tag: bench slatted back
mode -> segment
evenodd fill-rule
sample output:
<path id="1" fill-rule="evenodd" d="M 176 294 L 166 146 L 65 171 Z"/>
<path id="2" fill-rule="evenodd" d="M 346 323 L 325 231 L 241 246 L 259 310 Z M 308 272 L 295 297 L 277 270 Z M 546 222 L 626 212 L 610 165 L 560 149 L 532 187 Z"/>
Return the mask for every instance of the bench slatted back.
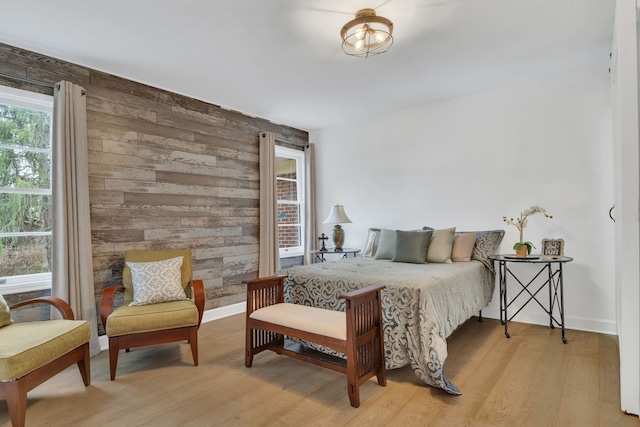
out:
<path id="1" fill-rule="evenodd" d="M 365 288 L 366 294 L 362 289 L 344 294 L 339 297 L 346 300 L 347 326 L 347 358 L 356 358 L 357 378 L 362 378 L 373 372 L 377 372 L 377 367 L 384 363 L 384 350 L 380 339 L 382 335 L 381 327 L 381 291 L 385 286 Z"/>
<path id="2" fill-rule="evenodd" d="M 259 279 L 251 280 L 251 290 L 247 295 L 247 315 L 261 308 L 279 303 L 284 303 L 284 280 L 288 276 L 278 276 L 274 277 L 268 277 Z M 274 286 L 274 280 L 278 280 L 278 284 Z"/>

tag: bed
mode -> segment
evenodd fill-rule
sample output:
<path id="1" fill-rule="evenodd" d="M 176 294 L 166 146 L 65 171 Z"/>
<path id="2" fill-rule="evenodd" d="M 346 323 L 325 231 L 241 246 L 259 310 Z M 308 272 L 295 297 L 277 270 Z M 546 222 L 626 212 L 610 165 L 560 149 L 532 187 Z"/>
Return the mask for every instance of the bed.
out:
<path id="1" fill-rule="evenodd" d="M 338 298 L 340 294 L 374 284 L 386 284 L 382 297 L 386 369 L 399 368 L 410 364 L 417 377 L 425 383 L 442 389 L 452 394 L 461 394 L 460 390 L 446 378 L 444 366 L 448 354 L 446 338 L 460 325 L 484 308 L 491 300 L 495 285 L 495 274 L 488 256 L 494 253 L 504 234 L 502 230 L 478 232 L 470 262 L 420 263 L 395 262 L 390 259 L 378 259 L 368 256 L 294 267 L 282 271 L 286 276 L 285 300 L 289 302 L 337 310 L 344 310 L 344 301 Z M 309 343 L 310 347 L 322 351 L 328 351 Z"/>

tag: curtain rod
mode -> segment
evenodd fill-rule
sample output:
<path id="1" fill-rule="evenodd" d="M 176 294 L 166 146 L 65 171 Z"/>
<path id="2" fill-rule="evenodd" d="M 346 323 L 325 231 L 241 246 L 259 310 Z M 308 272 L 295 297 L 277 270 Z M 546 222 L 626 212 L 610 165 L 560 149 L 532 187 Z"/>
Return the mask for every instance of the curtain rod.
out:
<path id="1" fill-rule="evenodd" d="M 52 91 L 55 87 L 55 85 L 53 84 L 43 82 L 24 77 L 12 75 L 1 72 L 0 73 L 0 77 L 18 81 L 31 84 L 42 87 L 51 89 Z"/>
<path id="2" fill-rule="evenodd" d="M 287 140 L 277 137 L 275 137 L 274 140 L 278 142 L 296 146 L 304 147 L 304 146 L 308 145 L 308 143 L 302 142 L 295 142 Z"/>

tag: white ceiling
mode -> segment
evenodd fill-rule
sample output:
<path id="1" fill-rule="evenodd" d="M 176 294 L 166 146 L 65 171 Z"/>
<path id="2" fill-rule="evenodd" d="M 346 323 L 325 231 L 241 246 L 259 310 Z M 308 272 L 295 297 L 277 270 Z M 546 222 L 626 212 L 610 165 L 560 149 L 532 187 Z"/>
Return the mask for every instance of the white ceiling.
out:
<path id="1" fill-rule="evenodd" d="M 308 130 L 340 124 L 442 99 L 454 97 L 577 68 L 608 58 L 612 40 L 615 0 L 373 0 L 252 0 L 0 0 L 0 42 L 21 47 L 280 123 Z M 394 22 L 394 46 L 385 54 L 365 59 L 346 56 L 340 48 L 339 30 L 360 8 L 371 7 Z"/>

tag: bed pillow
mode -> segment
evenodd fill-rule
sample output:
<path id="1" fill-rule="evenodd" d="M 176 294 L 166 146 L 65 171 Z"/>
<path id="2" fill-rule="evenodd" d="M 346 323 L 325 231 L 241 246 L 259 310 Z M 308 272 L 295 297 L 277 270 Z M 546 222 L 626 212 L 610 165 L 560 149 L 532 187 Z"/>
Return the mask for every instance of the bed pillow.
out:
<path id="1" fill-rule="evenodd" d="M 398 230 L 396 233 L 396 242 L 394 255 L 392 259 L 393 262 L 400 262 L 421 264 L 426 263 L 428 249 L 431 241 L 432 231 L 424 231 L 420 230 L 416 231 L 402 231 Z"/>
<path id="2" fill-rule="evenodd" d="M 456 227 L 444 229 L 436 230 L 430 227 L 423 227 L 423 230 L 432 230 L 433 232 L 427 256 L 427 262 L 432 263 L 450 263 L 452 262 L 451 258 L 453 242 Z"/>
<path id="3" fill-rule="evenodd" d="M 134 300 L 128 305 L 135 306 L 182 300 L 187 300 L 181 279 L 181 268 L 183 261 L 183 256 L 155 262 L 127 262 L 127 265 L 131 270 L 133 286 L 133 296 Z"/>
<path id="4" fill-rule="evenodd" d="M 377 250 L 375 254 L 375 259 L 392 259 L 394 255 L 396 242 L 396 230 L 380 229 L 380 235 Z"/>
<path id="5" fill-rule="evenodd" d="M 362 256 L 367 257 L 375 257 L 376 253 L 378 247 L 380 235 L 380 229 L 370 228 L 368 232 L 367 240 L 363 251 Z"/>
<path id="6" fill-rule="evenodd" d="M 473 260 L 477 260 L 483 263 L 490 271 L 494 272 L 493 261 L 488 258 L 490 256 L 495 254 L 505 233 L 505 230 L 487 230 L 485 231 L 479 231 L 476 239 L 476 243 L 471 258 Z"/>
<path id="7" fill-rule="evenodd" d="M 9 325 L 13 323 L 13 321 L 10 316 L 10 309 L 6 301 L 2 295 L 0 293 L 0 327 L 6 326 Z"/>
<path id="8" fill-rule="evenodd" d="M 476 232 L 470 232 L 468 233 L 455 233 L 453 243 L 451 257 L 452 262 L 470 262 L 472 254 L 476 241 L 478 233 Z"/>

